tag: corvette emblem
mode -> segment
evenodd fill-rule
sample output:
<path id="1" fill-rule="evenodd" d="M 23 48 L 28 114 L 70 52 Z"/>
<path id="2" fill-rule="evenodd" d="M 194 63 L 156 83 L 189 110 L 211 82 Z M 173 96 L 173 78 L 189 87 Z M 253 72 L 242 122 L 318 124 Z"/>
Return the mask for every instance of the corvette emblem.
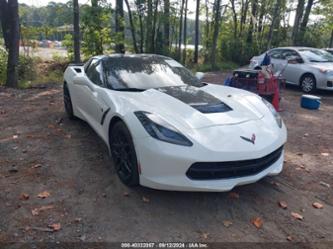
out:
<path id="1" fill-rule="evenodd" d="M 255 144 L 256 137 L 255 134 L 254 135 L 253 133 L 251 138 L 243 137 L 245 136 L 240 136 L 242 139 L 253 144 Z"/>

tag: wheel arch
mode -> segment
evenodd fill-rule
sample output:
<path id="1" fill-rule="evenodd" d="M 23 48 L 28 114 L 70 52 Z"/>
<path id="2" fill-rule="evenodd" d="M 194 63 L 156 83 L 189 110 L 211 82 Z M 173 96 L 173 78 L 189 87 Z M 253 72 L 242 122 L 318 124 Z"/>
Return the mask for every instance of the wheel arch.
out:
<path id="1" fill-rule="evenodd" d="M 301 86 L 302 80 L 304 77 L 308 75 L 313 77 L 315 81 L 315 86 L 317 82 L 317 80 L 314 74 L 310 72 L 307 72 L 303 73 L 300 77 L 298 82 L 299 84 L 299 86 Z"/>

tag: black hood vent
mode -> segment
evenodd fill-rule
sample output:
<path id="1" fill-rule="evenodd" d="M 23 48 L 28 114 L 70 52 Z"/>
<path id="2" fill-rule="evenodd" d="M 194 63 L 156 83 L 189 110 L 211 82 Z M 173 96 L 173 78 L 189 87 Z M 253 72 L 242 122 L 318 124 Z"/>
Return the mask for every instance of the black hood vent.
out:
<path id="1" fill-rule="evenodd" d="M 219 113 L 233 110 L 229 106 L 222 102 L 217 98 L 208 93 L 197 88 L 192 86 L 172 86 L 168 87 L 164 87 L 155 89 L 173 97 L 189 105 L 193 108 L 203 113 Z"/>

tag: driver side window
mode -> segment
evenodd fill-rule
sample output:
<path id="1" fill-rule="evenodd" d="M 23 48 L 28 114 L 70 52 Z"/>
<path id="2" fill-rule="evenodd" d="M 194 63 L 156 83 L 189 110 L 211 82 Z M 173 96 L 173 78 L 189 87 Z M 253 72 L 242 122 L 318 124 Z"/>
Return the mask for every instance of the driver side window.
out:
<path id="1" fill-rule="evenodd" d="M 103 86 L 104 84 L 102 64 L 99 60 L 95 59 L 93 59 L 89 65 L 86 71 L 86 74 L 89 79 L 95 84 L 99 86 Z"/>
<path id="2" fill-rule="evenodd" d="M 268 52 L 269 56 L 273 59 L 281 59 L 279 60 L 283 59 L 282 56 L 282 51 L 279 49 L 275 49 L 273 50 L 272 50 Z"/>

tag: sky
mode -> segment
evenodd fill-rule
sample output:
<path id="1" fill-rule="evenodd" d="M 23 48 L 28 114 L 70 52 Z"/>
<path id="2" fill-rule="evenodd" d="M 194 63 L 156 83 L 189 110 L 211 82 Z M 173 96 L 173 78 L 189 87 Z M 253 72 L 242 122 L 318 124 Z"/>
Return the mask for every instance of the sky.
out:
<path id="1" fill-rule="evenodd" d="M 69 1 L 67 0 L 18 0 L 19 3 L 24 3 L 29 5 L 33 5 L 38 7 L 40 6 L 44 6 L 48 4 L 48 3 L 52 1 L 54 2 L 65 3 Z M 196 0 L 189 0 L 188 3 L 189 12 L 190 11 L 195 11 L 196 6 L 195 1 Z M 79 0 L 80 5 L 81 4 L 85 4 L 90 3 L 90 0 Z M 115 0 L 106 0 L 112 4 L 112 6 L 115 6 Z"/>

